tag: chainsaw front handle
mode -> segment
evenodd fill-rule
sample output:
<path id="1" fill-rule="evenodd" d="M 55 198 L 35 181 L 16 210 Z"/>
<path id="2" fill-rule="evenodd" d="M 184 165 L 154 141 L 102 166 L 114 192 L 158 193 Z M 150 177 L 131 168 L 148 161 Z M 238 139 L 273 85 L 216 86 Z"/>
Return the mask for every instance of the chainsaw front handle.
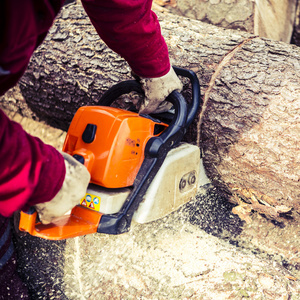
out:
<path id="1" fill-rule="evenodd" d="M 188 108 L 188 114 L 186 123 L 186 127 L 190 127 L 189 126 L 195 117 L 195 116 L 200 106 L 202 106 L 202 100 L 200 94 L 200 86 L 198 78 L 196 74 L 193 71 L 173 66 L 174 72 L 178 75 L 189 79 L 191 84 L 192 92 L 192 102 Z M 125 94 L 132 92 L 136 92 L 141 95 L 146 96 L 141 85 L 138 81 L 134 80 L 128 80 L 119 83 L 113 86 L 108 90 L 104 93 L 99 101 L 99 105 L 109 106 L 119 97 Z M 172 102 L 171 99 L 173 97 L 167 97 L 166 100 Z"/>
<path id="2" fill-rule="evenodd" d="M 200 84 L 197 75 L 192 71 L 177 67 L 173 67 L 173 68 L 177 75 L 188 78 L 190 81 L 192 89 L 192 101 L 188 106 L 183 96 L 178 91 L 174 91 L 165 99 L 173 104 L 175 110 L 175 114 L 168 128 L 158 137 L 150 139 L 146 147 L 147 153 L 153 157 L 157 156 L 159 152 L 159 148 L 167 142 L 169 138 L 182 130 L 184 134 L 194 119 L 199 108 L 202 103 L 200 92 Z M 129 80 L 116 84 L 104 93 L 99 102 L 100 105 L 109 106 L 119 97 L 134 91 L 144 96 L 144 92 L 140 83 L 135 80 Z M 176 143 L 171 146 L 176 146 Z M 141 114 L 141 116 L 148 116 Z"/>
<path id="3" fill-rule="evenodd" d="M 145 156 L 156 157 L 161 154 L 161 147 L 165 146 L 169 148 L 176 146 L 181 140 L 187 129 L 186 125 L 187 117 L 187 105 L 185 100 L 181 94 L 177 91 L 174 91 L 167 97 L 167 101 L 171 102 L 175 109 L 175 114 L 172 120 L 167 129 L 164 130 L 160 135 L 156 137 L 152 137 L 148 142 L 145 149 Z M 168 150 L 164 147 L 164 151 Z"/>
<path id="4" fill-rule="evenodd" d="M 189 79 L 191 83 L 192 91 L 192 100 L 191 104 L 188 105 L 188 114 L 186 124 L 186 128 L 188 128 L 195 117 L 198 110 L 201 105 L 202 108 L 202 99 L 200 93 L 200 84 L 197 76 L 195 72 L 181 68 L 177 67 L 173 67 L 177 75 L 185 77 Z"/>

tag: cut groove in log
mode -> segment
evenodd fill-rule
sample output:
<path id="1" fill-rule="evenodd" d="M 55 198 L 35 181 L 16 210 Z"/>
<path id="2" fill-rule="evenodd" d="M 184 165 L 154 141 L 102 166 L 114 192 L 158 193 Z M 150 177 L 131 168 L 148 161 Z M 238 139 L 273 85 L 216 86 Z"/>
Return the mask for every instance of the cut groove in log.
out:
<path id="1" fill-rule="evenodd" d="M 214 73 L 211 77 L 211 79 L 206 90 L 204 94 L 203 100 L 203 104 L 199 117 L 197 128 L 197 145 L 200 145 L 200 136 L 202 120 L 205 112 L 207 108 L 207 101 L 208 103 L 210 97 L 210 93 L 212 90 L 214 86 L 218 76 L 225 65 L 227 65 L 235 54 L 243 45 L 255 37 L 250 37 L 242 42 L 231 50 L 228 54 L 224 56 L 224 57 L 216 68 L 216 69 Z"/>

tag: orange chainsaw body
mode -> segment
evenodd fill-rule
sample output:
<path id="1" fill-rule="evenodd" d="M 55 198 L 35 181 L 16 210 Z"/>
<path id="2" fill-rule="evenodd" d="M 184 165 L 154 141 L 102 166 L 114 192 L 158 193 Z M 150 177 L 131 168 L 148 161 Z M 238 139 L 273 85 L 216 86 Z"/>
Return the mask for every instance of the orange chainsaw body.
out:
<path id="1" fill-rule="evenodd" d="M 169 125 L 141 116 L 137 113 L 116 108 L 103 106 L 86 106 L 78 109 L 70 125 L 62 150 L 71 155 L 80 161 L 86 166 L 91 175 L 91 183 L 107 188 L 121 188 L 131 186 L 133 183 L 144 159 L 144 152 L 147 141 L 152 137 L 157 135 L 156 131 L 162 132 Z M 30 233 L 31 235 L 52 240 L 59 240 L 78 236 L 97 232 L 98 225 L 103 214 L 98 211 L 90 209 L 81 205 L 76 205 L 70 214 L 57 218 L 53 224 L 45 225 L 37 221 L 37 214 L 34 210 L 31 214 L 22 212 L 20 218 L 19 229 Z"/>
<path id="2" fill-rule="evenodd" d="M 106 188 L 120 188 L 132 185 L 143 161 L 144 157 L 144 149 L 147 142 L 153 136 L 157 125 L 167 128 L 166 124 L 156 122 L 151 119 L 140 116 L 136 113 L 110 107 L 92 106 L 80 107 L 75 115 L 69 128 L 63 148 L 63 151 L 73 156 L 81 157 L 82 161 L 89 171 L 91 175 L 91 182 Z"/>

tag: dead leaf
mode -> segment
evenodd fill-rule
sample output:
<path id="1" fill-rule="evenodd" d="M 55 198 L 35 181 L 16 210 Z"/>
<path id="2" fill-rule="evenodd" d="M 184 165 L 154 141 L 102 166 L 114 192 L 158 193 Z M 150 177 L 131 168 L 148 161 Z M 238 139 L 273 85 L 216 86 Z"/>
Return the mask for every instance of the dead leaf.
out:
<path id="1" fill-rule="evenodd" d="M 238 215 L 240 219 L 245 221 L 248 225 L 249 224 L 253 221 L 252 220 L 250 216 L 252 209 L 251 205 L 246 204 L 243 204 L 233 207 L 232 212 L 233 213 Z"/>

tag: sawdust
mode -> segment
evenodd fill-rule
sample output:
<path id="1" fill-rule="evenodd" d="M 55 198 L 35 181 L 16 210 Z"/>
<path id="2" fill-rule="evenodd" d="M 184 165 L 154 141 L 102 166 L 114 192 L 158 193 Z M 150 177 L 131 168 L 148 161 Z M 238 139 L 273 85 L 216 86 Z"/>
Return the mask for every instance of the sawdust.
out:
<path id="1" fill-rule="evenodd" d="M 65 266 L 65 272 L 69 277 L 65 292 L 69 299 L 181 299 L 240 299 L 244 298 L 259 299 L 297 299 L 300 289 L 298 281 L 291 280 L 290 273 L 278 262 L 263 257 L 248 250 L 230 244 L 230 242 L 207 233 L 199 227 L 188 222 L 186 213 L 184 209 L 160 220 L 147 224 L 134 224 L 129 233 L 118 236 L 91 235 L 68 241 L 66 247 L 69 264 Z M 73 252 L 74 246 L 78 241 L 80 245 L 81 253 L 88 254 L 81 261 L 82 282 L 83 290 L 79 290 L 76 282 L 70 283 L 73 266 L 76 262 Z M 206 197 L 204 191 L 200 198 Z"/>

